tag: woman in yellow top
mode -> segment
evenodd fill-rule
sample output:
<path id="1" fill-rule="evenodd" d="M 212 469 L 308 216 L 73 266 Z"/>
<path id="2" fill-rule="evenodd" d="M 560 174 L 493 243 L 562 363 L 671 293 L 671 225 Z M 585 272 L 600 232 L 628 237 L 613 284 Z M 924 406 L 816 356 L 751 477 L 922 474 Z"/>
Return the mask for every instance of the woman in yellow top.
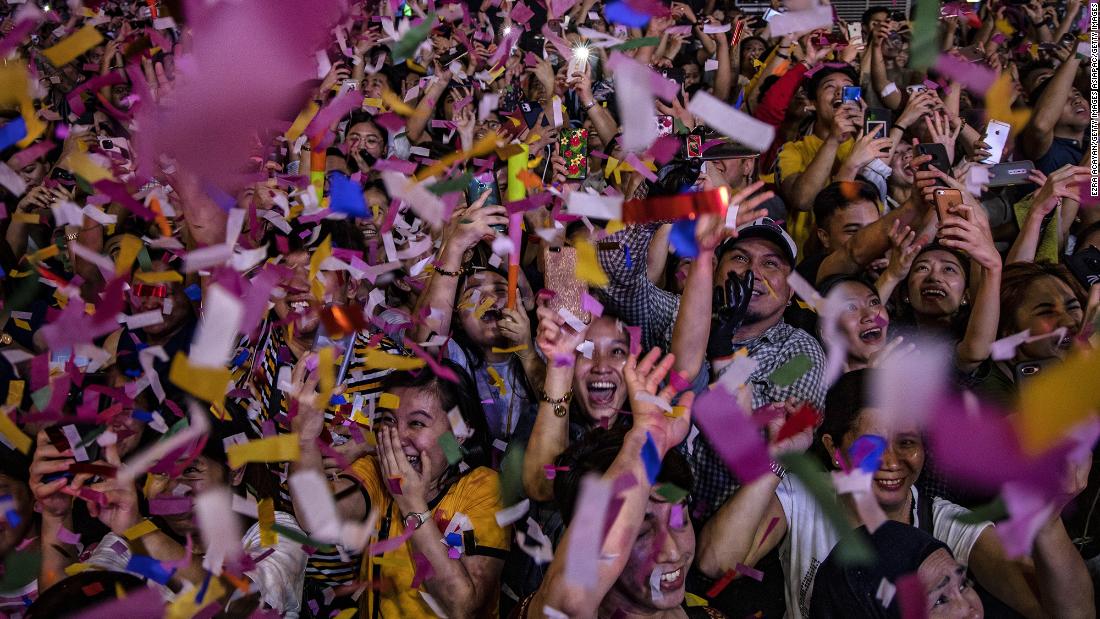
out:
<path id="1" fill-rule="evenodd" d="M 456 617 L 497 617 L 501 571 L 511 538 L 510 527 L 499 527 L 494 514 L 501 509 L 499 475 L 489 467 L 489 433 L 473 381 L 460 367 L 446 360 L 442 363 L 460 379 L 455 383 L 439 377 L 426 367 L 418 373 L 394 372 L 384 380 L 383 391 L 394 396 L 391 408 L 379 408 L 374 418 L 378 442 L 377 452 L 352 462 L 348 472 L 360 482 L 356 487 L 339 478 L 335 487 L 340 517 L 345 521 L 363 521 L 372 510 L 379 511 L 378 530 L 364 556 L 360 581 L 370 584 L 360 599 L 363 618 Z M 291 469 L 323 469 L 319 442 L 324 427 L 323 412 L 303 401 L 292 423 L 299 436 L 301 456 Z M 317 378 L 305 379 L 305 366 L 299 363 L 294 376 L 305 394 L 313 393 Z M 462 460 L 449 464 L 444 444 L 461 444 Z M 464 428 L 455 420 L 453 429 L 447 413 L 456 409 Z M 372 557 L 379 546 L 391 549 Z M 310 507 L 294 505 L 298 513 Z"/>

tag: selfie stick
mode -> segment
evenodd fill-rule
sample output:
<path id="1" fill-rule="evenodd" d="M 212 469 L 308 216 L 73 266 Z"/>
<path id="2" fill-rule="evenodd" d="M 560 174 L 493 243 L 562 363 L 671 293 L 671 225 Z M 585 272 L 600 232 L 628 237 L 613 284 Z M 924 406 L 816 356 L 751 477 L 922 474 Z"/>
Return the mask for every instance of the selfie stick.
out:
<path id="1" fill-rule="evenodd" d="M 516 309 L 516 293 L 518 285 L 519 260 L 522 214 L 510 217 L 509 230 L 514 247 L 509 256 L 507 309 Z M 526 198 L 526 188 L 518 176 L 520 172 L 526 170 L 529 152 L 526 144 L 520 144 L 521 151 L 507 159 L 507 185 L 506 196 L 508 202 L 515 202 Z"/>

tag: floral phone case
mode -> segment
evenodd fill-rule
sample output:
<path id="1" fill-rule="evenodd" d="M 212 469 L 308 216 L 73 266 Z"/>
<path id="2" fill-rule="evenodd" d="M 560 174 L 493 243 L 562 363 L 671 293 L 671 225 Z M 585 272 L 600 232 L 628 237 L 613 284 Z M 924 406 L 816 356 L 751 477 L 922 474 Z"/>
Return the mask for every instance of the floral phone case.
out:
<path id="1" fill-rule="evenodd" d="M 560 153 L 566 163 L 566 178 L 573 180 L 586 178 L 588 169 L 588 129 L 580 129 L 562 129 L 560 136 Z"/>

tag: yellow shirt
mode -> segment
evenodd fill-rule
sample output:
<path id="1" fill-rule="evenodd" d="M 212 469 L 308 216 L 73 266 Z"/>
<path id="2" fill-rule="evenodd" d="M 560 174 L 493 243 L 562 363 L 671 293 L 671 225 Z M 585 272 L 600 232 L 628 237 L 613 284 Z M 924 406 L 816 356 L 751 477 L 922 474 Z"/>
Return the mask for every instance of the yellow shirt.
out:
<path id="1" fill-rule="evenodd" d="M 442 532 L 457 512 L 469 518 L 477 548 L 486 547 L 503 556 L 510 547 L 511 527 L 500 527 L 495 520 L 496 511 L 502 510 L 498 472 L 485 467 L 480 467 L 466 473 L 455 482 L 431 512 Z M 418 590 L 411 586 L 416 570 L 410 552 L 410 541 L 397 548 L 380 556 L 364 555 L 360 575 L 363 582 L 370 582 L 380 589 L 380 618 L 435 618 L 435 614 L 419 592 L 426 589 L 422 583 Z M 390 520 L 388 538 L 399 537 L 405 529 L 403 520 L 384 485 L 377 460 L 372 456 L 357 459 L 351 466 L 350 472 L 362 481 L 372 504 L 383 510 L 382 519 L 386 517 L 385 511 L 388 505 Z M 480 617 L 497 618 L 499 603 L 499 584 L 494 584 L 485 608 L 476 614 Z M 369 586 L 361 599 L 361 616 L 370 618 L 376 591 Z M 375 564 L 381 567 L 379 583 L 371 581 Z M 371 543 L 379 541 L 376 535 Z"/>
<path id="2" fill-rule="evenodd" d="M 784 143 L 777 154 L 775 183 L 778 187 L 787 178 L 802 173 L 807 169 L 825 141 L 812 134 L 800 140 Z M 802 257 L 805 243 L 813 232 L 814 218 L 812 211 L 798 211 L 788 208 L 786 228 L 798 247 L 798 257 Z M 850 156 L 855 144 L 854 139 L 849 139 L 839 146 L 832 174 L 836 173 L 838 167 Z"/>

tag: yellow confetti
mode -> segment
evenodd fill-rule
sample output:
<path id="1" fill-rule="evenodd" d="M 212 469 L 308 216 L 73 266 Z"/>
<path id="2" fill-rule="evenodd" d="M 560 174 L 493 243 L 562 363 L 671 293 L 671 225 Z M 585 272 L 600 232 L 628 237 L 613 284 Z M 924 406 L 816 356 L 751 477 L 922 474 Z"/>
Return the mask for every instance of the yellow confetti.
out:
<path id="1" fill-rule="evenodd" d="M 90 49 L 98 45 L 103 41 L 103 37 L 93 25 L 88 24 L 50 48 L 43 50 L 43 55 L 56 67 L 62 67 Z"/>
<path id="2" fill-rule="evenodd" d="M 229 465 L 232 470 L 252 462 L 260 462 L 265 463 L 274 462 L 297 461 L 300 455 L 298 433 L 289 433 L 231 445 L 226 450 Z"/>
<path id="3" fill-rule="evenodd" d="M 400 405 L 400 398 L 396 394 L 385 392 L 380 395 L 377 406 L 378 408 L 383 409 L 396 410 Z"/>
<path id="4" fill-rule="evenodd" d="M 32 445 L 32 441 L 30 437 L 21 430 L 11 419 L 5 411 L 0 411 L 0 434 L 3 434 L 10 444 L 23 453 L 28 454 Z"/>
<path id="5" fill-rule="evenodd" d="M 192 395 L 205 401 L 217 404 L 222 403 L 232 377 L 231 369 L 225 368 L 210 368 L 193 366 L 182 351 L 177 351 L 169 370 L 169 381 Z"/>
<path id="6" fill-rule="evenodd" d="M 382 96 L 383 102 L 393 111 L 398 114 L 406 117 L 414 114 L 415 109 L 407 104 L 399 97 L 387 89 L 383 91 Z"/>
<path id="7" fill-rule="evenodd" d="M 335 388 L 335 374 L 334 370 L 335 362 L 335 352 L 333 347 L 329 346 L 321 349 L 318 354 L 319 384 L 320 393 L 318 397 L 320 403 L 328 403 Z"/>
<path id="8" fill-rule="evenodd" d="M 761 278 L 769 294 L 773 298 L 778 299 L 777 295 L 766 278 Z"/>
<path id="9" fill-rule="evenodd" d="M 1002 33 L 1007 36 L 1012 36 L 1015 32 L 1015 30 L 1007 20 L 1002 18 L 995 20 L 994 24 L 997 31 Z"/>
<path id="10" fill-rule="evenodd" d="M 364 365 L 366 369 L 378 369 L 383 368 L 404 371 L 418 369 L 425 365 L 425 361 L 419 358 L 396 355 L 389 354 L 376 349 L 367 349 L 364 361 Z"/>
<path id="11" fill-rule="evenodd" d="M 319 106 L 315 103 L 311 102 L 306 108 L 302 110 L 296 118 L 287 132 L 287 141 L 292 144 L 300 137 L 319 110 Z"/>
<path id="12" fill-rule="evenodd" d="M 1030 119 L 1031 110 L 1026 108 L 1020 109 L 1013 109 L 1009 103 L 1014 100 L 1011 73 L 1003 72 L 994 83 L 987 92 L 985 98 L 988 117 L 1009 123 L 1012 127 L 1013 134 L 1023 129 Z"/>
<path id="13" fill-rule="evenodd" d="M 1100 381 L 1095 380 L 1100 374 L 1100 353 L 1094 351 L 1089 354 L 1075 356 L 1058 366 L 1045 370 L 1022 385 L 1019 402 L 1019 414 L 1013 419 L 1023 447 L 1031 453 L 1038 453 L 1052 446 L 1066 436 L 1068 432 L 1094 414 L 1100 406 Z"/>
<path id="14" fill-rule="evenodd" d="M 21 61 L 14 61 L 0 67 L 0 105 L 18 104 L 22 116 L 26 125 L 27 135 L 16 144 L 24 149 L 37 139 L 46 129 L 47 125 L 37 116 L 31 96 L 31 85 L 25 64 Z"/>
<path id="15" fill-rule="evenodd" d="M 12 215 L 12 221 L 27 225 L 35 225 L 41 223 L 41 217 L 35 214 L 24 212 L 17 212 Z"/>
<path id="16" fill-rule="evenodd" d="M 66 157 L 65 162 L 72 172 L 85 180 L 90 184 L 103 180 L 116 180 L 109 170 L 99 165 L 86 154 L 79 152 L 74 152 Z"/>
<path id="17" fill-rule="evenodd" d="M 143 245 L 142 241 L 138 237 L 128 234 L 122 236 L 119 250 L 115 265 L 116 274 L 120 275 L 129 271 L 133 263 L 140 251 Z"/>
<path id="18" fill-rule="evenodd" d="M 67 576 L 75 575 L 91 569 L 101 569 L 97 567 L 95 568 L 90 564 L 81 562 L 83 563 L 75 563 L 65 567 L 64 571 Z"/>
<path id="19" fill-rule="evenodd" d="M 709 604 L 707 600 L 696 595 L 691 593 L 686 592 L 685 597 L 686 605 L 689 607 L 704 606 L 708 606 Z"/>
<path id="20" fill-rule="evenodd" d="M 203 587 L 192 587 L 179 593 L 174 600 L 165 607 L 165 619 L 191 619 L 196 616 L 203 607 L 209 604 L 211 600 L 217 600 L 226 596 L 227 592 L 220 578 L 211 578 L 206 588 L 203 600 L 196 599 L 199 593 L 203 591 Z"/>
<path id="21" fill-rule="evenodd" d="M 257 506 L 258 520 L 260 531 L 260 542 L 262 547 L 270 547 L 276 545 L 278 538 L 277 533 L 272 530 L 272 526 L 275 522 L 273 498 L 265 498 L 258 501 Z"/>
<path id="22" fill-rule="evenodd" d="M 21 403 L 25 387 L 25 381 L 21 380 L 10 380 L 8 390 L 6 405 L 9 406 L 17 406 Z"/>
<path id="23" fill-rule="evenodd" d="M 625 229 L 625 225 L 622 221 L 618 220 L 612 220 L 608 222 L 605 228 L 606 233 L 610 235 L 622 230 Z"/>
<path id="24" fill-rule="evenodd" d="M 448 169 L 455 163 L 484 155 L 496 150 L 496 146 L 499 136 L 494 132 L 489 132 L 486 136 L 476 142 L 470 149 L 455 152 L 445 156 L 440 160 L 416 173 L 413 178 L 418 181 L 434 176 Z"/>
<path id="25" fill-rule="evenodd" d="M 575 244 L 577 261 L 576 266 L 576 275 L 578 279 L 596 287 L 606 287 L 609 283 L 608 277 L 601 267 L 598 261 L 595 246 L 589 242 L 579 238 Z"/>
<path id="26" fill-rule="evenodd" d="M 497 299 L 494 295 L 486 295 L 481 301 L 477 308 L 473 312 L 475 317 L 479 319 L 496 303 Z"/>
<path id="27" fill-rule="evenodd" d="M 55 257 L 59 253 L 60 249 L 57 245 L 49 245 L 37 251 L 28 257 L 30 262 L 35 263 Z"/>
<path id="28" fill-rule="evenodd" d="M 28 331 L 32 330 L 31 326 L 27 320 L 19 318 L 14 318 L 13 321 L 16 326 L 24 330 Z"/>
<path id="29" fill-rule="evenodd" d="M 326 237 L 318 247 L 311 257 L 309 271 L 309 280 L 316 280 L 322 263 L 332 255 L 332 250 L 331 237 Z"/>
<path id="30" fill-rule="evenodd" d="M 183 276 L 174 270 L 160 272 L 154 271 L 140 271 L 134 274 L 134 278 L 139 281 L 145 283 L 154 284 L 176 282 L 183 282 Z"/>
<path id="31" fill-rule="evenodd" d="M 146 519 L 132 526 L 123 533 L 123 537 L 131 541 L 138 539 L 160 529 L 151 521 Z"/>
<path id="32" fill-rule="evenodd" d="M 507 394 L 506 384 L 498 372 L 492 366 L 487 366 L 488 373 L 490 377 L 490 384 L 495 387 L 500 391 L 502 397 L 506 396 Z"/>
<path id="33" fill-rule="evenodd" d="M 516 346 L 506 348 L 492 347 L 492 352 L 495 353 L 509 354 L 523 351 L 528 349 L 528 344 L 521 344 Z"/>

